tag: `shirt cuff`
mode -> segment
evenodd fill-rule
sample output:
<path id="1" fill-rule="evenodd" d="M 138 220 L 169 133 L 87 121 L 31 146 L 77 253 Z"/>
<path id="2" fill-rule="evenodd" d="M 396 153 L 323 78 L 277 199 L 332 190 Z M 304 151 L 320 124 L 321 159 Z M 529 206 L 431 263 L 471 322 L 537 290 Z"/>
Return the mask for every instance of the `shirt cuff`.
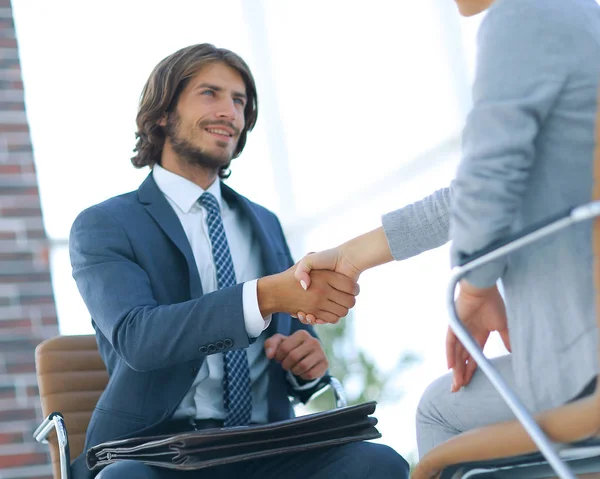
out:
<path id="1" fill-rule="evenodd" d="M 270 324 L 272 317 L 272 315 L 263 318 L 259 310 L 257 291 L 257 280 L 253 280 L 244 283 L 243 288 L 243 311 L 246 330 L 249 337 L 254 338 L 258 337 Z"/>
<path id="2" fill-rule="evenodd" d="M 316 379 L 302 385 L 299 384 L 295 376 L 289 371 L 287 371 L 287 376 L 289 381 L 293 388 L 298 391 L 302 391 L 310 389 L 317 385 L 322 378 L 322 376 Z"/>

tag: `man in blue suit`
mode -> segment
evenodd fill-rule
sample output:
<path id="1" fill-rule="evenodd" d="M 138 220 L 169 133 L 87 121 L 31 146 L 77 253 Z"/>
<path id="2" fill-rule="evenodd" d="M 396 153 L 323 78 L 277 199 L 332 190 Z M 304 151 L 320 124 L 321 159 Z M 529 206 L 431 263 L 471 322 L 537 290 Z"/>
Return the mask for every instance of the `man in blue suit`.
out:
<path id="1" fill-rule="evenodd" d="M 137 120 L 136 167 L 148 166 L 153 170 L 137 191 L 112 198 L 81 213 L 71 229 L 70 248 L 73 275 L 91 315 L 99 346 L 111 378 L 94 411 L 87 433 L 86 447 L 121 438 L 181 432 L 204 428 L 266 423 L 293 417 L 289 394 L 305 400 L 327 380 L 328 360 L 312 329 L 289 316 L 300 310 L 334 320 L 345 315 L 354 304 L 359 285 L 342 275 L 327 271 L 313 273 L 310 292 L 298 287 L 293 274 L 293 261 L 276 215 L 240 195 L 220 181 L 228 177 L 229 162 L 240 154 L 257 117 L 257 96 L 253 77 L 246 63 L 235 53 L 206 44 L 189 46 L 164 59 L 156 66 L 143 90 Z M 155 468 L 131 460 L 113 464 L 100 471 L 99 478 L 196 478 L 223 477 L 374 478 L 407 477 L 407 462 L 388 446 L 364 442 L 187 472 Z M 80 456 L 71 468 L 76 478 L 93 476 Z"/>

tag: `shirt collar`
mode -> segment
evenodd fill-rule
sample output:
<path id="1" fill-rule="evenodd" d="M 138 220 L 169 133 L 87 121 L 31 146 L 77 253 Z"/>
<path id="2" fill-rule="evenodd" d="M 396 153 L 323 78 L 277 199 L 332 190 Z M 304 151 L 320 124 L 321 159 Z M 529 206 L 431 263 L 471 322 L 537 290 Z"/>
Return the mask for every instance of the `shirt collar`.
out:
<path id="1" fill-rule="evenodd" d="M 154 179 L 161 192 L 173 202 L 185 213 L 189 213 L 192 208 L 200 197 L 205 191 L 211 193 L 216 199 L 222 212 L 222 204 L 221 185 L 219 180 L 213 182 L 213 184 L 206 190 L 187 179 L 181 176 L 163 168 L 159 164 L 155 164 L 152 169 Z"/>

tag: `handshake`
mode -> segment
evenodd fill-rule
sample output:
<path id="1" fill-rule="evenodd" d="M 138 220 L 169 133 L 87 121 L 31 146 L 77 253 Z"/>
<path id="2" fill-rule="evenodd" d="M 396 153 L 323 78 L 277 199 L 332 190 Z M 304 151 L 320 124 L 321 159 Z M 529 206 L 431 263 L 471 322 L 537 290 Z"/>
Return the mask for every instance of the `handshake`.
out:
<path id="1" fill-rule="evenodd" d="M 355 297 L 359 294 L 358 277 L 362 271 L 351 262 L 343 245 L 321 252 L 308 254 L 294 266 L 281 273 L 259 279 L 257 288 L 259 307 L 263 316 L 277 312 L 284 312 L 296 317 L 304 324 L 314 324 L 337 323 L 355 304 Z"/>
<path id="2" fill-rule="evenodd" d="M 313 324 L 336 323 L 355 305 L 355 297 L 359 292 L 357 281 L 362 271 L 390 262 L 393 258 L 383 228 L 379 228 L 354 238 L 337 247 L 317 253 L 308 254 L 293 267 L 282 273 L 259 279 L 257 285 L 259 309 L 264 317 L 277 312 L 284 312 L 296 317 L 304 324 Z"/>

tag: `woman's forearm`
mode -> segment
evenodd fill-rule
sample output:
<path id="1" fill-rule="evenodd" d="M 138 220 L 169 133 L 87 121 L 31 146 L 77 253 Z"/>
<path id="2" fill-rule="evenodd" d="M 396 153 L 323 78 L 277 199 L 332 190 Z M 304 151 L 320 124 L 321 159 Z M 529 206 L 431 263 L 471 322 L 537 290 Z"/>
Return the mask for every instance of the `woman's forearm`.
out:
<path id="1" fill-rule="evenodd" d="M 376 229 L 354 238 L 340 246 L 342 257 L 347 258 L 348 261 L 361 272 L 379 265 L 390 262 L 394 259 L 382 226 Z"/>

